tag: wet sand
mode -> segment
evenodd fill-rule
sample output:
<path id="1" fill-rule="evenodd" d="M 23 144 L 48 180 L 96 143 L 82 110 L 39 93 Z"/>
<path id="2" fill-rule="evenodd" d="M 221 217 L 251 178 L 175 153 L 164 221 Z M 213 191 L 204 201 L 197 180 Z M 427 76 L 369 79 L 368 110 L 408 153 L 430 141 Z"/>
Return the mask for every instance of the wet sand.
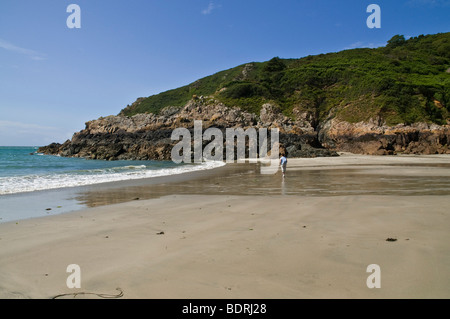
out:
<path id="1" fill-rule="evenodd" d="M 450 156 L 408 156 L 386 157 L 355 156 L 348 154 L 337 158 L 289 159 L 286 179 L 282 179 L 280 172 L 274 175 L 260 174 L 260 164 L 234 164 L 201 173 L 151 181 L 147 180 L 100 185 L 72 190 L 71 197 L 86 208 L 69 213 L 0 224 L 0 298 L 50 298 L 60 294 L 86 292 L 115 295 L 122 290 L 124 298 L 450 298 L 450 180 Z M 81 269 L 81 289 L 69 289 L 66 285 L 68 264 L 78 264 Z M 368 289 L 366 268 L 371 264 L 378 264 L 381 270 L 381 288 Z M 99 295 L 78 295 L 82 298 L 99 298 Z"/>

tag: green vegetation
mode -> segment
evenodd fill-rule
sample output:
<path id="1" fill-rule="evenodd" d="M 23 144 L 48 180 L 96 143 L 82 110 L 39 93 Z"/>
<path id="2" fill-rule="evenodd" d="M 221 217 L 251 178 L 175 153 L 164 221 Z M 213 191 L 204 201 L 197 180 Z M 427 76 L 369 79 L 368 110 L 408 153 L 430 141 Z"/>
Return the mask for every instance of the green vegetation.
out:
<path id="1" fill-rule="evenodd" d="M 189 85 L 148 97 L 123 109 L 120 114 L 129 116 L 139 113 L 150 112 L 157 113 L 166 106 L 183 106 L 195 95 L 211 96 L 229 106 L 238 106 L 245 110 L 258 114 L 263 103 L 272 102 L 278 104 L 286 115 L 292 116 L 294 108 L 316 112 L 321 121 L 333 115 L 351 122 L 363 121 L 379 116 L 390 125 L 423 121 L 445 124 L 450 117 L 450 32 L 433 35 L 420 36 L 406 40 L 402 35 L 394 36 L 385 47 L 373 49 L 355 49 L 297 59 L 281 59 L 276 57 L 267 62 L 242 65 L 201 79 Z"/>

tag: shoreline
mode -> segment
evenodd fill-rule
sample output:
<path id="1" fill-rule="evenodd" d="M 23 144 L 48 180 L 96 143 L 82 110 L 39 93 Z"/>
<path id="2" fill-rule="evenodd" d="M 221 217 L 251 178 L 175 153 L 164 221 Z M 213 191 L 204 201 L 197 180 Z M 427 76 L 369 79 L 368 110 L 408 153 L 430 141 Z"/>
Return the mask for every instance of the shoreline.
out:
<path id="1" fill-rule="evenodd" d="M 94 207 L 132 201 L 138 199 L 149 199 L 172 194 L 179 192 L 190 194 L 215 193 L 238 194 L 242 192 L 233 191 L 235 180 L 228 180 L 224 187 L 225 191 L 216 191 L 224 176 L 239 176 L 243 174 L 249 178 L 253 178 L 260 173 L 260 163 L 226 163 L 226 165 L 210 169 L 194 171 L 178 174 L 145 178 L 125 180 L 86 185 L 12 194 L 1 195 L 2 209 L 12 213 L 0 215 L 0 223 L 13 222 L 31 218 L 37 218 L 69 213 Z M 307 171 L 311 173 L 303 177 L 310 181 L 315 177 L 314 173 L 321 171 L 334 171 L 344 173 L 358 172 L 353 175 L 360 178 L 361 173 L 366 175 L 375 174 L 399 174 L 398 166 L 402 168 L 406 175 L 411 174 L 418 175 L 417 169 L 406 170 L 404 166 L 417 167 L 433 165 L 437 167 L 450 168 L 450 155 L 407 155 L 385 156 L 363 155 L 341 152 L 339 157 L 293 158 L 288 158 L 288 178 L 289 172 L 300 171 Z M 252 188 L 251 195 L 262 195 L 268 192 L 272 194 L 315 196 L 319 195 L 336 196 L 346 194 L 340 190 L 332 191 L 323 190 L 316 192 L 306 190 L 302 193 L 298 191 L 286 190 L 283 184 L 273 184 L 272 178 L 262 178 L 261 182 L 272 184 L 269 189 L 262 189 Z M 429 170 L 421 175 L 450 176 L 450 170 L 444 170 L 432 172 Z M 187 183 L 191 186 L 189 191 L 179 189 Z M 218 187 L 210 186 L 209 179 L 214 179 Z M 388 194 L 379 190 L 371 190 L 376 194 Z M 331 173 L 332 178 L 336 177 Z"/>
<path id="2" fill-rule="evenodd" d="M 328 298 L 450 298 L 450 232 L 450 181 L 450 156 L 407 156 L 399 158 L 345 155 L 337 158 L 289 159 L 286 179 L 282 180 L 280 172 L 274 175 L 261 175 L 256 164 L 232 164 L 188 176 L 158 181 L 132 181 L 83 190 L 76 198 L 90 208 L 67 213 L 0 224 L 0 298 L 51 298 L 59 294 L 87 292 L 103 294 L 117 294 L 116 287 L 124 292 L 123 298 L 179 299 L 198 298 L 282 298 L 293 299 Z M 68 289 L 66 266 L 77 263 L 82 271 L 81 289 Z M 381 268 L 381 289 L 368 289 L 366 267 L 377 263 Z"/>
<path id="3" fill-rule="evenodd" d="M 225 165 L 210 169 L 198 170 L 170 175 L 159 176 L 134 179 L 104 182 L 93 184 L 32 191 L 0 195 L 0 202 L 2 202 L 4 210 L 13 209 L 19 204 L 30 203 L 23 208 L 26 210 L 35 210 L 32 216 L 26 213 L 20 214 L 16 213 L 20 217 L 17 219 L 10 215 L 5 218 L 0 218 L 0 224 L 7 221 L 13 222 L 30 218 L 36 218 L 45 217 L 49 214 L 56 212 L 58 214 L 68 213 L 89 208 L 83 201 L 78 199 L 83 194 L 98 190 L 111 190 L 119 188 L 126 188 L 131 186 L 148 185 L 167 183 L 180 182 L 209 175 L 206 172 L 217 170 L 227 166 Z M 39 200 L 44 201 L 48 203 L 39 203 Z M 47 211 L 46 208 L 52 208 L 52 211 Z M 133 197 L 128 200 L 133 200 Z"/>

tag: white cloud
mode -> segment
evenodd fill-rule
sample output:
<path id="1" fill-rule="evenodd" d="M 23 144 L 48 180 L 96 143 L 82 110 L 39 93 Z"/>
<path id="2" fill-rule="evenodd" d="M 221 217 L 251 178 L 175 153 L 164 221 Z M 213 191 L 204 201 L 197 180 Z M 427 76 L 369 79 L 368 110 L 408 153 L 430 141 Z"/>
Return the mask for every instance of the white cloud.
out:
<path id="1" fill-rule="evenodd" d="M 30 58 L 37 61 L 44 60 L 46 59 L 45 55 L 36 51 L 30 49 L 22 48 L 1 39 L 0 40 L 0 48 L 13 52 L 28 56 Z"/>
<path id="2" fill-rule="evenodd" d="M 358 42 L 353 43 L 343 49 L 345 50 L 352 49 L 362 47 L 360 46 L 364 44 L 363 43 L 362 41 L 358 41 Z"/>
<path id="3" fill-rule="evenodd" d="M 200 12 L 204 15 L 207 15 L 211 14 L 214 9 L 216 8 L 215 4 L 211 1 L 210 0 L 208 7 Z"/>
<path id="4" fill-rule="evenodd" d="M 342 49 L 345 50 L 353 49 L 358 48 L 376 48 L 381 47 L 386 45 L 386 43 L 377 43 L 369 42 L 371 43 L 366 43 L 362 41 L 357 41 Z"/>
<path id="5" fill-rule="evenodd" d="M 408 5 L 413 6 L 420 6 L 425 5 L 434 7 L 438 6 L 442 7 L 446 7 L 450 6 L 450 0 L 408 0 L 407 3 Z"/>
<path id="6" fill-rule="evenodd" d="M 14 129 L 29 130 L 43 130 L 50 131 L 59 129 L 54 127 L 48 126 L 44 126 L 36 124 L 29 124 L 20 122 L 0 120 L 0 128 Z"/>
<path id="7" fill-rule="evenodd" d="M 0 120 L 0 145 L 16 146 L 25 145 L 31 146 L 38 145 L 45 145 L 57 141 L 62 142 L 70 137 L 74 133 L 68 132 L 66 128 L 54 127 L 35 124 Z"/>

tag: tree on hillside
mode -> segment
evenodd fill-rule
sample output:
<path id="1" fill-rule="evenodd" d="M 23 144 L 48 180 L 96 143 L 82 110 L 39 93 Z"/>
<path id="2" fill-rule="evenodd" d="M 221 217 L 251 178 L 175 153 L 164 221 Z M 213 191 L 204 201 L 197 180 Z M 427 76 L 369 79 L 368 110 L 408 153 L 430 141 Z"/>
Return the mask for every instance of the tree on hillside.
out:
<path id="1" fill-rule="evenodd" d="M 387 47 L 392 48 L 394 48 L 403 45 L 406 41 L 404 35 L 394 35 L 388 42 Z"/>
<path id="2" fill-rule="evenodd" d="M 264 67 L 263 70 L 265 72 L 278 72 L 283 70 L 287 67 L 279 57 L 275 57 L 270 60 L 267 63 Z"/>

